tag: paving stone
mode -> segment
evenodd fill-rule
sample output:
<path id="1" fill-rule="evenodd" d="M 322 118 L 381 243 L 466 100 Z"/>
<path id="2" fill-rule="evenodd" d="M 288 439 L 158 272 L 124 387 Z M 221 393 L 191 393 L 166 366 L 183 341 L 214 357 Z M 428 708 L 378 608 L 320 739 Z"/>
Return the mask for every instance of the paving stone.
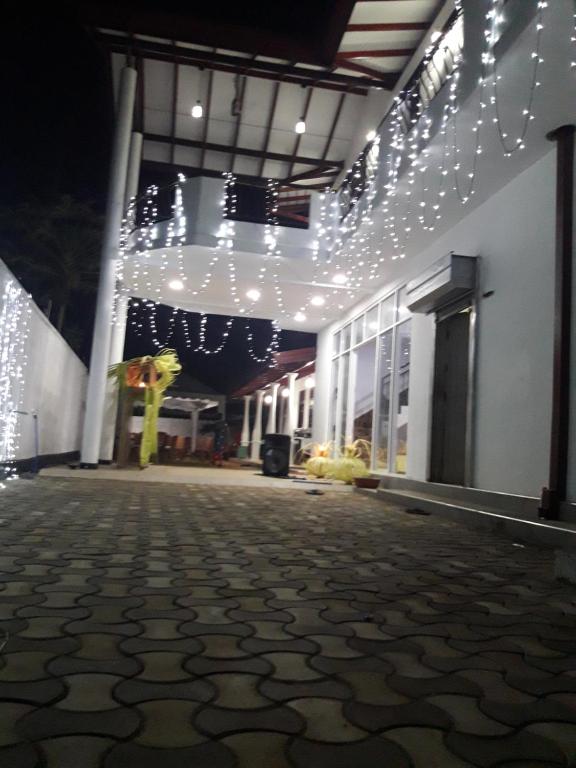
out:
<path id="1" fill-rule="evenodd" d="M 258 687 L 262 680 L 258 675 L 231 673 L 227 674 L 213 674 L 204 679 L 217 689 L 213 704 L 219 707 L 241 709 L 255 709 L 270 706 L 270 701 L 258 691 Z"/>
<path id="2" fill-rule="evenodd" d="M 162 749 L 147 747 L 134 742 L 130 742 L 113 748 L 104 761 L 103 768 L 131 768 L 136 765 L 140 768 L 158 768 L 160 762 L 162 768 L 215 768 L 235 768 L 235 760 L 233 754 L 224 744 L 215 742 L 204 742 L 192 747 L 173 749 Z"/>
<path id="3" fill-rule="evenodd" d="M 446 743 L 452 752 L 482 768 L 492 766 L 506 761 L 521 760 L 530 760 L 538 766 L 538 761 L 546 761 L 561 765 L 565 764 L 564 755 L 561 749 L 550 741 L 534 733 L 525 730 L 498 738 L 486 739 L 476 736 L 451 733 L 446 736 Z"/>
<path id="4" fill-rule="evenodd" d="M 207 740 L 192 724 L 192 719 L 199 706 L 198 702 L 178 701 L 170 699 L 165 699 L 139 703 L 138 710 L 144 717 L 144 726 L 135 739 L 136 743 L 148 747 L 168 749 L 176 749 L 194 746 Z"/>
<path id="5" fill-rule="evenodd" d="M 344 716 L 342 702 L 333 699 L 317 698 L 306 698 L 289 701 L 287 705 L 299 713 L 305 722 L 304 736 L 311 740 L 334 743 L 351 742 L 363 740 L 368 736 L 368 732 L 355 726 Z"/>
<path id="6" fill-rule="evenodd" d="M 202 656 L 215 659 L 222 659 L 243 658 L 250 655 L 248 651 L 239 646 L 241 638 L 233 635 L 215 635 L 202 635 L 196 636 L 195 640 L 200 642 L 204 648 L 201 652 Z"/>
<path id="7" fill-rule="evenodd" d="M 400 746 L 409 757 L 411 765 L 415 768 L 467 768 L 478 763 L 465 761 L 449 750 L 444 741 L 444 733 L 439 730 L 424 728 L 405 727 L 385 731 L 385 740 L 393 742 Z"/>
<path id="8" fill-rule="evenodd" d="M 288 762 L 286 755 L 287 746 L 290 738 L 281 733 L 272 733 L 256 730 L 244 733 L 239 733 L 223 738 L 221 743 L 228 747 L 235 756 L 237 768 L 253 768 L 259 764 L 267 768 L 293 768 L 292 764 Z"/>
<path id="9" fill-rule="evenodd" d="M 576 765 L 576 728 L 574 724 L 562 723 L 540 722 L 527 726 L 525 730 L 529 733 L 535 734 L 553 743 L 562 751 L 569 766 Z"/>
<path id="10" fill-rule="evenodd" d="M 28 743 L 21 743 L 16 745 L 0 748 L 0 765 L 10 768 L 38 768 L 40 764 L 39 762 L 40 758 L 38 753 L 33 745 Z"/>
<path id="11" fill-rule="evenodd" d="M 273 669 L 272 677 L 277 680 L 286 681 L 301 681 L 319 679 L 323 675 L 308 665 L 312 657 L 306 654 L 292 653 L 269 653 L 262 656 L 263 659 L 267 661 L 272 665 Z"/>
<path id="12" fill-rule="evenodd" d="M 139 679 L 157 682 L 167 682 L 183 680 L 189 677 L 188 673 L 183 669 L 183 663 L 187 658 L 186 654 L 180 653 L 158 652 L 148 652 L 134 656 L 143 665 L 143 669 L 138 676 Z"/>
<path id="13" fill-rule="evenodd" d="M 26 652 L 4 653 L 2 657 L 3 665 L 0 669 L 0 684 L 5 683 L 24 682 L 47 679 L 50 676 L 46 669 L 48 662 L 54 658 L 55 654 L 37 651 L 38 652 Z"/>
<path id="14" fill-rule="evenodd" d="M 79 674 L 65 677 L 64 679 L 68 690 L 65 698 L 58 702 L 55 706 L 59 709 L 84 712 L 116 709 L 120 705 L 113 697 L 112 692 L 114 687 L 124 679 L 113 675 L 99 674 Z"/>
<path id="15" fill-rule="evenodd" d="M 324 679 L 302 682 L 282 682 L 271 679 L 264 680 L 259 687 L 260 692 L 269 699 L 280 702 L 304 698 L 319 698 L 348 699 L 351 695 L 351 690 L 346 684 L 333 679 L 323 678 Z"/>
<path id="16" fill-rule="evenodd" d="M 300 716 L 288 707 L 279 706 L 263 709 L 224 709 L 208 706 L 201 711 L 196 718 L 195 723 L 200 730 L 216 737 L 220 737 L 224 735 L 249 730 L 269 731 L 287 734 L 296 734 L 303 730 L 304 722 Z"/>
<path id="17" fill-rule="evenodd" d="M 126 739 L 135 734 L 139 727 L 141 719 L 135 710 L 126 708 L 117 708 L 111 711 L 97 712 L 66 711 L 51 707 L 35 710 L 20 720 L 18 727 L 20 733 L 28 740 L 41 740 L 61 736 L 79 734 L 107 736 L 119 739 Z"/>
<path id="18" fill-rule="evenodd" d="M 44 756 L 46 768 L 78 768 L 81 764 L 83 768 L 100 768 L 101 762 L 108 750 L 118 743 L 114 740 L 102 737 L 81 735 L 62 737 L 41 741 L 37 744 Z"/>
<path id="19" fill-rule="evenodd" d="M 487 716 L 479 709 L 477 700 L 470 697 L 450 695 L 430 696 L 426 700 L 431 704 L 447 712 L 454 722 L 455 729 L 460 732 L 481 736 L 501 736 L 510 733 L 511 728 Z"/>
<path id="20" fill-rule="evenodd" d="M 138 679 L 123 680 L 114 690 L 113 696 L 118 702 L 128 705 L 155 699 L 183 700 L 201 702 L 208 702 L 216 696 L 216 688 L 207 680 L 202 678 L 186 680 L 181 682 L 159 683 L 143 681 Z"/>
<path id="21" fill-rule="evenodd" d="M 13 701 L 0 701 L 0 748 L 19 743 L 21 739 L 16 730 L 16 725 L 19 720 L 27 714 L 35 709 L 33 706 Z"/>
<path id="22" fill-rule="evenodd" d="M 296 768 L 341 768 L 375 768 L 381 766 L 388 766 L 392 768 L 411 768 L 411 764 L 406 754 L 400 747 L 385 739 L 372 737 L 363 741 L 350 744 L 321 744 L 304 739 L 298 738 L 293 741 L 288 749 L 288 753 Z"/>
<path id="23" fill-rule="evenodd" d="M 339 676 L 352 690 L 354 694 L 354 700 L 359 703 L 377 706 L 391 706 L 404 704 L 410 700 L 407 696 L 402 695 L 395 690 L 389 687 L 386 674 L 370 671 L 358 671 L 356 672 L 341 672 Z"/>

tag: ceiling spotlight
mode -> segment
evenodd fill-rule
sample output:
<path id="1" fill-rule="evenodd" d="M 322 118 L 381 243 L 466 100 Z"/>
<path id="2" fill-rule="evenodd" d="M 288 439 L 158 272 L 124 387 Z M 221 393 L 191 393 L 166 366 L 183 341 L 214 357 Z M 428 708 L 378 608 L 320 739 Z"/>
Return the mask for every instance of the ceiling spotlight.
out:
<path id="1" fill-rule="evenodd" d="M 442 32 L 438 30 L 434 30 L 431 35 L 431 42 L 434 43 L 442 36 Z"/>
<path id="2" fill-rule="evenodd" d="M 336 284 L 341 285 L 345 284 L 348 280 L 347 276 L 343 273 L 336 273 L 332 278 L 332 282 Z"/>
<path id="3" fill-rule="evenodd" d="M 315 306 L 319 307 L 324 305 L 325 304 L 325 300 L 323 296 L 318 295 L 311 297 L 310 303 L 314 306 Z"/>
<path id="4" fill-rule="evenodd" d="M 310 376 L 305 379 L 305 387 L 308 389 L 313 389 L 315 385 L 315 381 L 314 377 Z"/>
<path id="5" fill-rule="evenodd" d="M 366 135 L 366 139 L 368 142 L 372 142 L 376 138 L 377 134 L 375 130 L 370 130 Z"/>
<path id="6" fill-rule="evenodd" d="M 272 395 L 269 394 L 264 397 L 264 403 L 268 405 L 269 405 L 273 402 L 273 398 Z"/>
<path id="7" fill-rule="evenodd" d="M 202 118 L 203 114 L 203 107 L 200 100 L 197 100 L 196 104 L 192 107 L 191 112 L 191 116 L 196 119 Z"/>
<path id="8" fill-rule="evenodd" d="M 294 320 L 297 322 L 304 322 L 306 319 L 306 315 L 300 311 L 294 315 Z"/>
<path id="9" fill-rule="evenodd" d="M 298 134 L 304 134 L 306 130 L 306 123 L 303 116 L 297 122 L 295 126 L 295 132 Z"/>
<path id="10" fill-rule="evenodd" d="M 289 397 L 290 393 L 290 392 L 289 388 L 285 387 L 284 387 L 281 392 L 282 397 L 287 398 Z"/>
<path id="11" fill-rule="evenodd" d="M 260 299 L 261 295 L 260 291 L 257 289 L 251 289 L 246 292 L 247 299 L 248 298 L 253 301 L 257 301 Z"/>
<path id="12" fill-rule="evenodd" d="M 184 286 L 184 284 L 182 280 L 178 279 L 174 279 L 169 282 L 168 287 L 172 290 L 178 291 L 183 290 Z"/>

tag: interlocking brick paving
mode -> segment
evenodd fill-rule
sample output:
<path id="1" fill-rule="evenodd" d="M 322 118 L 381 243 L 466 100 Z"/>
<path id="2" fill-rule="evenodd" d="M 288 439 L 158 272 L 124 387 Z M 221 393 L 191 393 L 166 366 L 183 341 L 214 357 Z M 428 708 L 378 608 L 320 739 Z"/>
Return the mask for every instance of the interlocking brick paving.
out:
<path id="1" fill-rule="evenodd" d="M 363 496 L 329 493 L 314 498 L 299 488 L 280 490 L 47 478 L 15 484 L 0 498 L 0 637 L 8 636 L 0 658 L 0 767 L 5 768 L 435 768 L 576 766 L 576 594 L 573 587 L 552 581 L 552 554 L 431 517 L 410 515 Z"/>

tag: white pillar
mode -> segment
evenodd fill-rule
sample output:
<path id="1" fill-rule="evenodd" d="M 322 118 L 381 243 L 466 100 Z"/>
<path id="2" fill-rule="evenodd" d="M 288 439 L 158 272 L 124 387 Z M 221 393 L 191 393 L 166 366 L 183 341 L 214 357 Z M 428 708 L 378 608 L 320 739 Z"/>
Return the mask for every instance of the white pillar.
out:
<path id="1" fill-rule="evenodd" d="M 198 431 L 199 421 L 199 411 L 195 409 L 191 413 L 191 424 L 192 422 L 191 431 L 191 453 L 195 453 L 197 446 Z"/>
<path id="2" fill-rule="evenodd" d="M 287 415 L 287 426 L 286 433 L 291 437 L 290 452 L 290 463 L 293 464 L 294 454 L 294 447 L 293 442 L 294 432 L 297 428 L 298 424 L 298 393 L 296 389 L 296 382 L 298 375 L 297 373 L 288 373 L 288 385 L 289 393 L 286 411 Z"/>
<path id="3" fill-rule="evenodd" d="M 277 430 L 277 405 L 279 384 L 277 383 L 272 384 L 271 393 L 272 400 L 269 406 L 268 418 L 266 430 L 266 434 L 274 434 Z"/>
<path id="4" fill-rule="evenodd" d="M 304 396 L 304 405 L 302 427 L 304 429 L 308 429 L 310 425 L 310 411 L 311 393 L 311 389 L 305 383 Z"/>
<path id="5" fill-rule="evenodd" d="M 251 396 L 247 394 L 244 398 L 244 409 L 243 424 L 241 436 L 241 440 L 238 455 L 241 458 L 246 458 L 248 454 L 248 448 L 250 441 L 250 406 Z"/>
<path id="6" fill-rule="evenodd" d="M 117 418 L 118 398 L 117 386 L 108 379 L 107 383 L 101 440 L 100 453 L 100 460 L 107 463 L 112 462 Z M 126 294 L 118 294 L 115 309 L 115 321 L 112 327 L 109 358 L 109 365 L 115 365 L 123 360 L 123 356 L 126 334 L 129 298 Z M 124 212 L 128 209 L 130 201 L 137 195 L 139 181 L 142 151 L 143 137 L 142 133 L 132 132 L 129 158 L 124 199 Z"/>
<path id="7" fill-rule="evenodd" d="M 136 70 L 126 66 L 122 71 L 108 193 L 106 219 L 102 249 L 97 303 L 92 345 L 81 453 L 82 464 L 95 468 L 98 462 L 102 430 L 111 334 L 111 323 L 113 308 L 118 247 L 124 204 L 137 76 Z"/>
<path id="8" fill-rule="evenodd" d="M 256 413 L 254 426 L 252 431 L 251 452 L 250 457 L 252 461 L 260 461 L 260 448 L 262 440 L 262 416 L 264 392 L 260 389 L 256 394 Z"/>

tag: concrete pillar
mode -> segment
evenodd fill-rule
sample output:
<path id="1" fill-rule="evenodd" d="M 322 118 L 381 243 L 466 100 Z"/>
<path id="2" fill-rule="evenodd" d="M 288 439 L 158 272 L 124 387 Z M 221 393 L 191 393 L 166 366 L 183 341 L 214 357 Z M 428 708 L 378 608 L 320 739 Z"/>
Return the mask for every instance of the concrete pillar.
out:
<path id="1" fill-rule="evenodd" d="M 199 421 L 199 411 L 195 409 L 196 410 L 191 411 L 191 453 L 195 452 L 197 448 L 198 431 Z"/>
<path id="2" fill-rule="evenodd" d="M 100 461 L 104 463 L 111 463 L 113 457 L 114 441 L 116 429 L 118 401 L 118 393 L 117 386 L 108 379 L 107 383 L 100 451 Z M 118 294 L 115 310 L 115 321 L 112 327 L 109 358 L 109 366 L 114 365 L 122 361 L 126 334 L 129 297 L 124 294 Z M 130 201 L 137 195 L 139 181 L 142 151 L 143 135 L 138 132 L 133 132 L 131 137 L 130 150 L 124 199 L 124 212 L 128 209 Z"/>
<path id="3" fill-rule="evenodd" d="M 307 386 L 305 382 L 304 397 L 304 403 L 302 427 L 304 429 L 308 429 L 310 426 L 310 413 L 311 391 L 311 387 Z"/>
<path id="4" fill-rule="evenodd" d="M 272 398 L 272 401 L 269 406 L 267 426 L 266 429 L 266 434 L 274 434 L 277 430 L 277 407 L 279 383 L 273 383 L 271 389 L 270 394 Z"/>
<path id="5" fill-rule="evenodd" d="M 250 457 L 252 461 L 260 461 L 260 448 L 262 440 L 262 415 L 264 391 L 260 390 L 256 394 L 256 413 L 254 425 L 252 432 L 251 449 Z"/>
<path id="6" fill-rule="evenodd" d="M 136 70 L 130 67 L 122 69 L 117 115 L 107 202 L 106 220 L 103 241 L 97 302 L 92 345 L 81 452 L 81 464 L 91 468 L 97 468 L 102 432 L 109 358 L 118 246 L 123 213 L 137 77 Z"/>
<path id="7" fill-rule="evenodd" d="M 285 416 L 285 434 L 288 434 L 292 439 L 298 424 L 298 394 L 296 390 L 296 382 L 298 375 L 297 373 L 288 373 L 288 383 L 287 387 L 289 391 L 289 395 L 286 399 Z M 293 440 L 291 440 L 290 453 L 290 463 L 293 463 L 294 451 Z"/>
<path id="8" fill-rule="evenodd" d="M 251 396 L 249 395 L 244 396 L 244 409 L 243 424 L 241 436 L 241 441 L 238 453 L 238 458 L 246 458 L 248 454 L 248 449 L 250 442 L 250 431 L 249 427 L 250 415 L 250 406 Z"/>

